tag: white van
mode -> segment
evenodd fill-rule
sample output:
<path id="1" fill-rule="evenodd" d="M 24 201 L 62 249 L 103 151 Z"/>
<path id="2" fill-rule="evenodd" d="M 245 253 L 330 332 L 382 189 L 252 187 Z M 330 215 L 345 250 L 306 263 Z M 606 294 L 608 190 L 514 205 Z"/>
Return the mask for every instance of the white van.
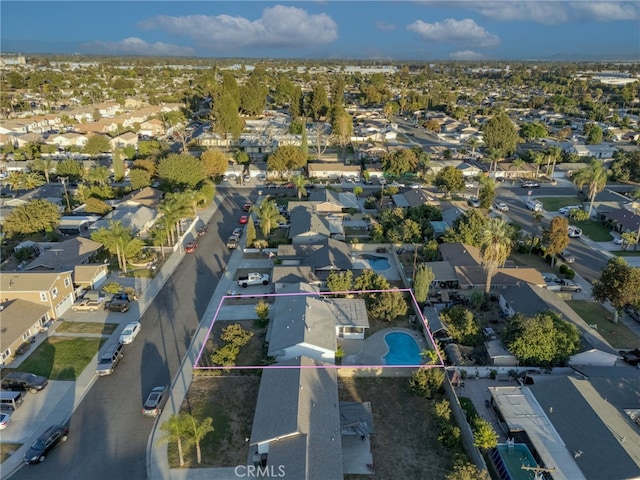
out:
<path id="1" fill-rule="evenodd" d="M 526 204 L 527 208 L 535 212 L 539 212 L 543 210 L 543 205 L 541 201 L 530 199 L 532 200 L 528 200 Z"/>

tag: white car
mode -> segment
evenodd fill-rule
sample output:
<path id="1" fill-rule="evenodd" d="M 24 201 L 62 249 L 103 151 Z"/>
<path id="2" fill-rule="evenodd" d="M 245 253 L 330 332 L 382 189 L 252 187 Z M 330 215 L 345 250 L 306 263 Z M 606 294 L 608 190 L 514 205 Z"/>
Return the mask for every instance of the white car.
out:
<path id="1" fill-rule="evenodd" d="M 119 339 L 122 344 L 131 344 L 140 331 L 141 330 L 141 326 L 140 322 L 132 322 L 127 324 L 121 334 Z"/>
<path id="2" fill-rule="evenodd" d="M 5 413 L 0 413 L 0 430 L 5 429 L 10 421 L 10 417 L 11 417 L 10 413 L 4 412 Z"/>
<path id="3" fill-rule="evenodd" d="M 578 209 L 578 210 L 581 209 L 581 206 L 573 205 L 575 206 L 567 206 L 563 207 L 558 210 L 558 213 L 565 216 L 569 216 L 571 210 Z"/>
<path id="4" fill-rule="evenodd" d="M 613 240 L 614 244 L 619 245 L 624 245 L 626 243 L 622 237 L 615 237 Z"/>
<path id="5" fill-rule="evenodd" d="M 504 203 L 502 202 L 498 202 L 494 204 L 494 208 L 499 211 L 504 212 L 505 212 L 509 211 L 509 207 Z"/>
<path id="6" fill-rule="evenodd" d="M 568 229 L 568 236 L 572 238 L 577 238 L 581 237 L 582 233 L 582 231 L 580 228 L 573 226 L 569 226 Z"/>

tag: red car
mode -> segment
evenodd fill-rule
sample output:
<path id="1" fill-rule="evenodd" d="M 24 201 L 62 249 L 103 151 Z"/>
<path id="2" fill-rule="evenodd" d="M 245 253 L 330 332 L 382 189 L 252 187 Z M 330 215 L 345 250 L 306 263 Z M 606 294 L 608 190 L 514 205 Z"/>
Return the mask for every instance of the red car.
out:
<path id="1" fill-rule="evenodd" d="M 191 241 L 187 243 L 185 247 L 185 252 L 188 253 L 194 253 L 197 248 L 197 242 L 195 241 Z"/>
<path id="2" fill-rule="evenodd" d="M 248 221 L 248 216 L 245 215 L 240 217 L 240 224 L 246 224 Z"/>
<path id="3" fill-rule="evenodd" d="M 295 188 L 295 185 L 292 183 L 288 183 L 284 186 L 286 187 L 284 188 L 291 189 Z"/>

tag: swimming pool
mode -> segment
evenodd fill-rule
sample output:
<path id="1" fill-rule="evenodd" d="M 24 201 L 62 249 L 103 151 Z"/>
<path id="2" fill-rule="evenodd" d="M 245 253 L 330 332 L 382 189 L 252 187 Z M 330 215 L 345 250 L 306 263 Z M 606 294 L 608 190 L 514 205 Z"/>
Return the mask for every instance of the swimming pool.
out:
<path id="1" fill-rule="evenodd" d="M 403 332 L 395 332 L 385 335 L 385 341 L 390 350 L 383 358 L 385 365 L 420 365 L 422 362 L 419 346 L 413 337 Z"/>
<path id="2" fill-rule="evenodd" d="M 357 257 L 360 259 L 366 260 L 372 270 L 379 271 L 386 270 L 390 268 L 390 264 L 389 260 L 385 257 L 368 254 L 362 254 Z"/>
<path id="3" fill-rule="evenodd" d="M 492 455 L 493 460 L 501 480 L 529 480 L 533 478 L 531 471 L 523 470 L 522 466 L 534 467 L 538 466 L 530 451 L 526 445 L 517 443 L 510 446 L 507 444 L 498 444 Z"/>

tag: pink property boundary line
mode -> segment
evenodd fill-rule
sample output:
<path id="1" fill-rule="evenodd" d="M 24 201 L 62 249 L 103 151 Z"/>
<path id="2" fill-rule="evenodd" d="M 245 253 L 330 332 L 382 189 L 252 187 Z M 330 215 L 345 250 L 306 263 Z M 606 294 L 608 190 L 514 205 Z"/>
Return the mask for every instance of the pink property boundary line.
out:
<path id="1" fill-rule="evenodd" d="M 277 293 L 270 294 L 246 295 L 224 295 L 219 303 L 210 326 L 207 332 L 206 339 L 211 337 L 211 333 L 223 304 L 226 299 L 298 296 L 323 296 L 350 294 L 380 293 L 389 292 L 408 292 L 421 319 L 423 325 L 428 335 L 432 345 L 436 346 L 436 343 L 416 299 L 412 289 L 406 288 L 402 289 L 373 290 L 355 291 L 319 292 Z M 204 352 L 206 345 L 205 339 L 198 353 L 194 366 L 194 370 L 236 370 L 259 369 L 273 369 L 310 368 L 314 369 L 323 368 L 328 369 L 332 368 L 336 369 L 345 368 L 353 369 L 390 368 L 439 368 L 444 367 L 444 361 L 438 348 L 435 348 L 440 364 L 418 365 L 339 365 L 305 366 L 273 365 L 263 366 L 254 365 L 244 366 L 219 366 L 207 367 L 199 366 L 200 360 Z"/>

